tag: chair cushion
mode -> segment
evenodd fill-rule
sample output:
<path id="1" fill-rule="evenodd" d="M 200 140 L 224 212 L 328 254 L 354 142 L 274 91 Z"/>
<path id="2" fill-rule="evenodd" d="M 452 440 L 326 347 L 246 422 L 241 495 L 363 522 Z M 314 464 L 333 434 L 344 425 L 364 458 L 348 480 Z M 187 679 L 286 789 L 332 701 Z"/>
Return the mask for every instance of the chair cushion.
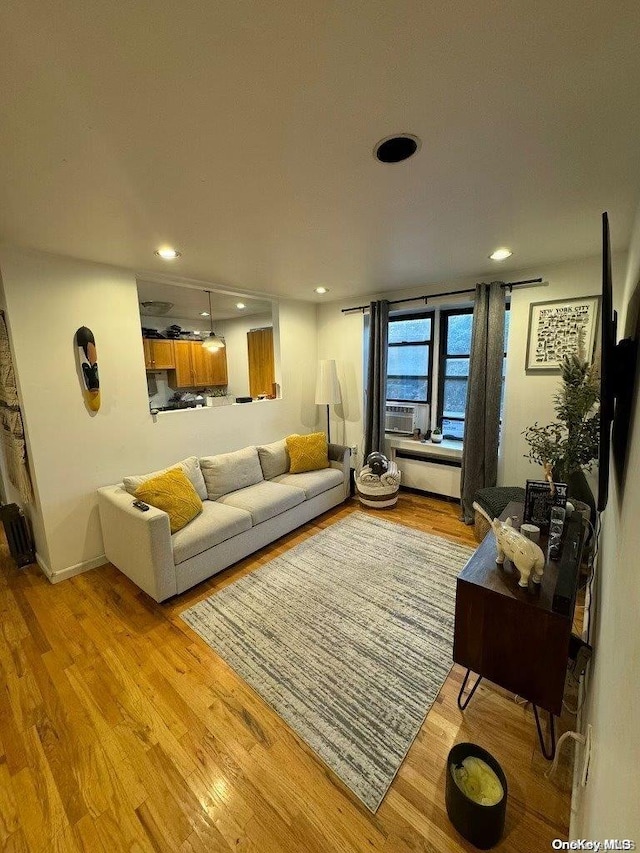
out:
<path id="1" fill-rule="evenodd" d="M 177 468 L 181 468 L 193 485 L 201 500 L 207 499 L 207 490 L 197 457 L 191 456 L 166 468 L 142 475 L 137 475 L 127 476 L 123 478 L 123 486 L 128 493 L 134 495 L 135 491 L 143 482 L 173 469 Z"/>
<path id="2" fill-rule="evenodd" d="M 524 502 L 525 496 L 525 489 L 517 486 L 488 487 L 479 490 L 474 494 L 474 499 L 492 519 L 500 516 L 508 504 L 513 501 L 518 502 Z"/>
<path id="3" fill-rule="evenodd" d="M 257 447 L 259 459 L 265 480 L 270 480 L 280 475 L 286 474 L 289 470 L 289 460 L 285 440 L 281 440 L 270 444 Z"/>
<path id="4" fill-rule="evenodd" d="M 177 565 L 240 533 L 250 529 L 252 525 L 251 515 L 245 511 L 207 500 L 203 502 L 202 513 L 184 528 L 172 536 L 172 543 L 174 562 Z"/>
<path id="5" fill-rule="evenodd" d="M 232 506 L 249 512 L 253 520 L 253 524 L 256 525 L 292 508 L 306 500 L 304 490 L 285 485 L 262 481 L 263 482 L 235 491 L 220 498 L 218 502 L 228 506 Z"/>
<path id="6" fill-rule="evenodd" d="M 284 474 L 274 478 L 275 483 L 291 486 L 302 489 L 304 491 L 306 499 L 310 499 L 338 485 L 342 484 L 344 479 L 342 471 L 332 468 L 327 469 L 295 474 Z"/>
<path id="7" fill-rule="evenodd" d="M 201 458 L 200 465 L 204 478 L 209 499 L 214 501 L 226 494 L 259 483 L 264 479 L 256 447 L 248 447 L 234 452 Z"/>
<path id="8" fill-rule="evenodd" d="M 203 504 L 194 487 L 181 468 L 175 468 L 144 481 L 134 492 L 135 497 L 167 513 L 170 521 L 170 529 L 172 534 L 182 529 L 202 511 Z"/>
<path id="9" fill-rule="evenodd" d="M 324 433 L 318 432 L 306 435 L 292 434 L 285 439 L 286 445 L 290 460 L 289 473 L 294 474 L 328 468 L 329 464 L 327 439 Z"/>

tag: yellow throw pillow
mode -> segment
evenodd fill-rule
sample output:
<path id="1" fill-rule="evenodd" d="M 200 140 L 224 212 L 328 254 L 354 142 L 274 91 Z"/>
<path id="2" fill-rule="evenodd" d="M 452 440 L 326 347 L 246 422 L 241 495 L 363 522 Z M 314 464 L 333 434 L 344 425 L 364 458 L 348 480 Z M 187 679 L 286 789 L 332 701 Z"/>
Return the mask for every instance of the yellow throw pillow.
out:
<path id="1" fill-rule="evenodd" d="M 174 468 L 143 482 L 134 492 L 135 497 L 167 513 L 170 520 L 170 529 L 172 534 L 183 528 L 201 512 L 203 507 L 202 501 L 191 482 L 180 468 Z"/>
<path id="2" fill-rule="evenodd" d="M 300 435 L 294 434 L 287 437 L 285 441 L 290 460 L 290 466 L 289 473 L 293 474 L 328 468 L 329 464 L 327 439 L 323 431 L 306 435 Z"/>

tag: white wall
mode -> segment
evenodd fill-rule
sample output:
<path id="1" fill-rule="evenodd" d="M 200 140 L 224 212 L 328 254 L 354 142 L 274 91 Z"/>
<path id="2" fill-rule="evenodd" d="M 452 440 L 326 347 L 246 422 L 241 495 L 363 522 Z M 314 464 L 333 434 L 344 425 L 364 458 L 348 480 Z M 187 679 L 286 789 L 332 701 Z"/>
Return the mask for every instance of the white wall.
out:
<path id="1" fill-rule="evenodd" d="M 549 286 L 530 288 L 514 289 L 511 298 L 511 313 L 505 389 L 505 409 L 498 482 L 507 485 L 524 485 L 525 480 L 539 478 L 541 469 L 527 458 L 528 447 L 521 432 L 536 422 L 544 424 L 554 420 L 553 397 L 559 386 L 560 374 L 527 374 L 525 370 L 529 317 L 531 303 L 601 294 L 601 258 L 595 257 L 540 269 L 520 271 L 512 276 L 515 281 L 542 275 Z M 626 254 L 617 254 L 614 259 L 614 273 L 617 278 L 623 277 L 626 266 Z"/>
<path id="2" fill-rule="evenodd" d="M 573 803 L 571 838 L 627 838 L 640 844 L 640 814 L 638 807 L 640 796 L 640 707 L 637 674 L 640 668 L 640 488 L 640 402 L 638 394 L 639 378 L 636 374 L 635 393 L 625 476 L 620 483 L 612 471 L 608 506 L 603 515 L 599 558 L 592 611 L 594 618 L 591 639 L 595 649 L 581 723 L 583 732 L 589 722 L 593 727 L 593 751 L 588 783 L 585 789 L 579 789 Z M 627 275 L 614 275 L 614 302 L 619 311 L 619 337 L 634 336 L 637 341 L 640 330 L 640 210 L 639 206 L 630 247 Z"/>
<path id="3" fill-rule="evenodd" d="M 0 262 L 11 335 L 39 501 L 37 546 L 39 555 L 53 574 L 104 561 L 95 491 L 99 486 L 120 481 L 123 475 L 148 471 L 167 465 L 187 455 L 205 455 L 232 450 L 251 443 L 273 441 L 293 431 L 307 432 L 317 425 L 317 408 L 313 402 L 313 389 L 305 378 L 314 373 L 317 359 L 315 305 L 283 300 L 278 321 L 281 348 L 283 399 L 217 408 L 162 414 L 154 420 L 149 413 L 135 274 L 123 270 L 5 246 L 0 247 Z M 102 403 L 100 411 L 92 416 L 85 408 L 75 362 L 74 333 L 83 324 L 94 331 L 98 354 Z"/>

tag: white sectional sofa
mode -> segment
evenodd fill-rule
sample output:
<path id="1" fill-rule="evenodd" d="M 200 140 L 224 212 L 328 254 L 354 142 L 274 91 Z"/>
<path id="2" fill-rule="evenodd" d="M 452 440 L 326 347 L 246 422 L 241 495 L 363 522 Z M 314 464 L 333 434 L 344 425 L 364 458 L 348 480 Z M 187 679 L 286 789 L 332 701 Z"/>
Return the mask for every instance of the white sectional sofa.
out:
<path id="1" fill-rule="evenodd" d="M 270 445 L 245 448 L 236 452 L 198 459 L 193 456 L 176 465 L 182 468 L 203 501 L 203 512 L 172 536 L 168 514 L 154 507 L 142 512 L 133 505 L 133 492 L 141 482 L 159 472 L 124 479 L 123 483 L 98 489 L 98 502 L 106 555 L 111 562 L 158 603 L 186 590 L 345 500 L 349 495 L 349 448 L 329 444 L 330 468 L 290 475 L 285 443 L 283 439 Z"/>

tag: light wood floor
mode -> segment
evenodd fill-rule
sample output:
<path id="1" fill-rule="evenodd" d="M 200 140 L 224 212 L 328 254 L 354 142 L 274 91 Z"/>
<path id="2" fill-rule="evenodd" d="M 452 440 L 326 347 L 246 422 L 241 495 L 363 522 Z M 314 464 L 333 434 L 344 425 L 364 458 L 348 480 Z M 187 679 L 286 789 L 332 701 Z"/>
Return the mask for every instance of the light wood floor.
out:
<path id="1" fill-rule="evenodd" d="M 565 764 L 553 780 L 543 778 L 548 765 L 539 752 L 532 713 L 504 692 L 483 682 L 464 715 L 456 707 L 461 671 L 454 667 L 376 816 L 369 813 L 260 698 L 178 619 L 180 611 L 360 507 L 353 500 L 166 605 L 156 605 L 110 565 L 53 586 L 33 567 L 18 573 L 2 551 L 0 566 L 0 849 L 7 851 L 238 851 L 328 853 L 474 850 L 449 825 L 444 804 L 444 767 L 451 744 L 466 739 L 480 743 L 499 759 L 510 783 L 506 835 L 498 849 L 508 851 L 547 851 L 553 838 L 567 836 L 571 768 Z M 472 530 L 458 523 L 456 505 L 403 493 L 395 510 L 376 511 L 397 522 L 473 544 Z"/>

